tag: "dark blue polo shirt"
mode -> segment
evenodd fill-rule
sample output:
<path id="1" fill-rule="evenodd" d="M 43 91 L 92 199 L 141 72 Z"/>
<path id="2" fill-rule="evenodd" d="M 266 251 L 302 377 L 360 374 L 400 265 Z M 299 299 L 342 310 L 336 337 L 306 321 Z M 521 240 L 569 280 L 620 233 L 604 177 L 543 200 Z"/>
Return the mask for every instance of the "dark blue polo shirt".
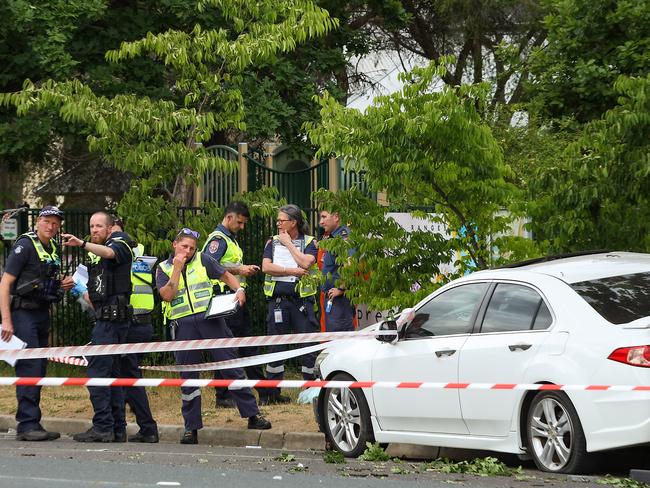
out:
<path id="1" fill-rule="evenodd" d="M 214 259 L 219 263 L 226 252 L 228 244 L 223 238 L 218 236 L 214 236 L 208 243 L 206 247 L 204 252 Z M 235 234 L 232 233 L 221 224 L 220 223 L 214 231 L 219 231 L 228 236 L 231 240 L 236 242 Z"/>
<path id="2" fill-rule="evenodd" d="M 336 282 L 340 278 L 339 271 L 340 265 L 336 263 L 336 256 L 327 250 L 323 256 L 322 265 L 322 274 L 326 276 L 326 281 L 322 287 L 325 292 L 334 287 Z M 339 237 L 346 240 L 349 234 L 349 229 L 344 226 L 340 226 L 332 232 L 328 238 L 334 238 Z M 347 255 L 350 256 L 355 252 L 351 249 Z"/>

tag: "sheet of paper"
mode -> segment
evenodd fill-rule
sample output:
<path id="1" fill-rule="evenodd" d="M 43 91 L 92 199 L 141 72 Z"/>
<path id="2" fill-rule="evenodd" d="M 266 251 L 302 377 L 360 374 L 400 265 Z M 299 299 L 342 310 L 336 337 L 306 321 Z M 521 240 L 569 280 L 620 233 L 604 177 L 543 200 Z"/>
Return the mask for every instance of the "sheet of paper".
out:
<path id="1" fill-rule="evenodd" d="M 86 266 L 82 264 L 79 264 L 72 278 L 75 283 L 79 283 L 85 286 L 87 286 L 88 278 L 88 271 Z"/>
<path id="2" fill-rule="evenodd" d="M 279 244 L 275 246 L 273 253 L 273 264 L 275 264 L 287 268 L 294 268 L 299 267 L 288 249 L 283 245 Z M 294 282 L 298 279 L 294 276 L 283 276 L 281 277 L 273 276 L 271 280 L 275 281 L 290 282 Z"/>
<path id="3" fill-rule="evenodd" d="M 14 334 L 9 341 L 5 341 L 0 337 L 0 349 L 6 349 L 11 350 L 22 349 L 26 347 L 26 343 L 20 339 Z M 15 366 L 16 359 L 5 359 L 6 362 L 12 366 Z"/>
<path id="4" fill-rule="evenodd" d="M 235 294 L 228 294 L 224 295 L 219 295 L 212 297 L 205 315 L 205 319 L 229 315 L 237 311 L 239 304 L 235 297 Z"/>
<path id="5" fill-rule="evenodd" d="M 136 261 L 144 262 L 148 265 L 151 270 L 155 264 L 157 260 L 157 258 L 156 257 L 148 256 L 140 256 L 136 258 Z"/>

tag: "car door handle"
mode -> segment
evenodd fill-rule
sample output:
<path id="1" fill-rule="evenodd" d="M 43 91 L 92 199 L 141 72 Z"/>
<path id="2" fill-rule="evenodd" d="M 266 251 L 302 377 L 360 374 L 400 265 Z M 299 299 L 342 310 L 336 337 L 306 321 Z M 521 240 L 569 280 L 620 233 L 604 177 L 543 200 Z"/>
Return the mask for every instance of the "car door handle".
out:
<path id="1" fill-rule="evenodd" d="M 446 350 L 441 350 L 435 351 L 436 356 L 440 358 L 440 357 L 447 356 L 452 356 L 456 351 L 457 350 L 449 349 L 444 349 Z"/>
<path id="2" fill-rule="evenodd" d="M 532 345 L 530 344 L 516 344 L 512 345 L 509 345 L 508 347 L 510 351 L 514 351 L 519 350 L 525 351 L 532 347 Z"/>

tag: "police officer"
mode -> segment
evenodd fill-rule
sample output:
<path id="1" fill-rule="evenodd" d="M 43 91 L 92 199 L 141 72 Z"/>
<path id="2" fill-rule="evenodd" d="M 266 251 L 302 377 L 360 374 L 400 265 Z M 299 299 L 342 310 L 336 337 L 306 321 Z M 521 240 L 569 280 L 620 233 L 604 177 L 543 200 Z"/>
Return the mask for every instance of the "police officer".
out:
<path id="1" fill-rule="evenodd" d="M 70 234 L 63 234 L 65 246 L 81 247 L 99 258 L 93 259 L 88 266 L 88 293 L 97 319 L 91 334 L 92 345 L 123 344 L 126 338 L 132 313 L 132 309 L 129 303 L 131 292 L 131 271 L 133 256 L 131 248 L 128 243 L 129 236 L 122 232 L 112 232 L 112 218 L 107 212 L 97 212 L 90 217 L 91 242 L 87 242 Z M 124 436 L 122 419 L 125 415 L 124 392 L 122 387 L 94 387 L 88 387 L 92 405 L 94 410 L 93 425 L 88 431 L 74 435 L 73 440 L 80 442 L 111 442 L 115 440 L 121 441 Z M 119 356 L 104 355 L 102 356 L 90 356 L 87 372 L 89 378 L 121 377 Z"/>
<path id="2" fill-rule="evenodd" d="M 36 230 L 22 235 L 17 239 L 8 257 L 4 273 L 0 282 L 0 311 L 2 315 L 2 325 L 1 336 L 4 341 L 9 341 L 14 334 L 27 344 L 27 348 L 47 347 L 50 327 L 49 305 L 60 300 L 63 295 L 63 290 L 70 290 L 74 284 L 71 277 L 60 278 L 61 261 L 58 248 L 54 239 L 60 228 L 64 213 L 55 206 L 46 206 L 40 211 L 36 224 Z M 22 441 L 38 441 L 53 440 L 60 437 L 59 432 L 47 432 L 41 425 L 40 394 L 41 386 L 16 386 L 17 405 L 17 429 L 16 439 Z M 15 367 L 17 377 L 45 377 L 47 359 L 17 360 Z"/>
<path id="3" fill-rule="evenodd" d="M 222 222 L 217 227 L 208 237 L 202 251 L 214 259 L 227 269 L 231 274 L 238 275 L 241 286 L 246 289 L 246 277 L 252 276 L 260 270 L 259 266 L 243 264 L 243 252 L 236 239 L 237 232 L 243 230 L 250 217 L 249 210 L 245 202 L 233 201 L 226 206 Z M 247 337 L 252 335 L 252 329 L 250 315 L 248 308 L 245 303 L 236 313 L 225 318 L 226 324 L 230 329 L 235 337 Z M 216 406 L 229 408 L 236 406 L 228 389 L 224 388 L 216 388 Z M 261 380 L 265 379 L 261 364 L 244 368 L 247 378 L 253 380 Z M 240 357 L 246 357 L 259 354 L 259 348 L 255 347 L 238 348 Z M 218 280 L 213 281 L 215 295 L 229 292 L 225 283 Z M 260 399 L 260 404 L 266 403 L 267 388 L 259 388 L 258 392 Z M 222 378 L 221 370 L 216 370 L 215 379 Z"/>
<path id="4" fill-rule="evenodd" d="M 184 227 L 178 234 L 172 244 L 174 252 L 169 259 L 160 264 L 156 276 L 156 281 L 161 299 L 165 302 L 163 309 L 166 317 L 175 327 L 175 340 L 211 339 L 233 337 L 232 333 L 222 318 L 209 320 L 204 318 L 212 293 L 213 286 L 211 280 L 219 279 L 235 292 L 233 300 L 237 299 L 242 306 L 246 301 L 245 290 L 239 286 L 238 280 L 216 261 L 206 254 L 196 252 L 199 233 Z M 197 430 L 202 428 L 201 407 L 201 389 L 194 387 L 181 387 L 181 393 L 185 431 L 180 441 L 183 444 L 198 444 Z M 254 396 L 249 387 L 231 391 L 242 418 L 248 418 L 248 428 L 262 430 L 271 429 L 271 423 L 261 416 Z M 189 350 L 175 352 L 176 364 L 195 364 L 200 362 L 201 350 Z M 232 360 L 238 357 L 233 349 L 212 349 L 211 353 L 214 361 Z M 244 379 L 244 371 L 240 368 L 223 370 L 223 377 L 230 379 Z M 199 378 L 199 372 L 181 372 L 181 378 Z"/>
<path id="5" fill-rule="evenodd" d="M 279 210 L 277 220 L 278 234 L 268 241 L 264 249 L 262 270 L 265 274 L 264 293 L 267 298 L 267 329 L 269 335 L 318 332 L 319 326 L 315 313 L 315 297 L 318 290 L 317 286 L 304 278 L 318 271 L 316 263 L 317 251 L 314 237 L 308 234 L 308 228 L 301 211 L 296 205 L 284 205 Z M 302 375 L 305 380 L 314 379 L 314 365 L 316 354 L 312 353 L 300 357 Z M 268 363 L 266 368 L 267 378 L 271 380 L 281 380 L 284 376 L 284 361 Z M 268 403 L 287 403 L 289 398 L 281 396 L 279 387 L 269 390 Z M 269 348 L 271 352 L 282 351 L 287 346 L 273 346 Z"/>
<path id="6" fill-rule="evenodd" d="M 324 295 L 325 307 L 322 313 L 325 320 L 325 328 L 327 332 L 350 331 L 354 330 L 354 321 L 355 309 L 345 294 L 345 290 L 340 282 L 339 265 L 336 261 L 336 256 L 327 250 L 323 256 L 322 274 L 327 278 L 322 288 Z M 340 218 L 338 213 L 331 213 L 327 211 L 320 211 L 320 224 L 328 238 L 338 238 L 347 239 L 349 232 L 348 228 L 340 224 Z"/>
<path id="7" fill-rule="evenodd" d="M 125 343 L 136 343 L 149 342 L 153 335 L 153 328 L 151 315 L 155 306 L 153 285 L 153 276 L 151 267 L 142 257 L 144 253 L 144 246 L 131 240 L 127 243 L 131 246 L 134 256 L 131 271 L 131 279 L 132 287 L 131 291 L 130 304 L 133 309 L 133 316 L 125 339 Z M 125 401 L 131 408 L 135 416 L 139 429 L 137 433 L 127 438 L 129 442 L 157 443 L 159 439 L 157 424 L 153 418 L 146 391 L 144 387 L 130 387 L 124 389 Z M 141 378 L 140 364 L 143 354 L 127 354 L 120 357 L 121 373 L 123 377 L 132 378 Z M 115 428 L 115 441 L 125 441 L 126 423 L 126 418 L 117 418 Z M 124 225 L 121 219 L 114 217 L 113 221 L 112 232 L 124 233 Z"/>

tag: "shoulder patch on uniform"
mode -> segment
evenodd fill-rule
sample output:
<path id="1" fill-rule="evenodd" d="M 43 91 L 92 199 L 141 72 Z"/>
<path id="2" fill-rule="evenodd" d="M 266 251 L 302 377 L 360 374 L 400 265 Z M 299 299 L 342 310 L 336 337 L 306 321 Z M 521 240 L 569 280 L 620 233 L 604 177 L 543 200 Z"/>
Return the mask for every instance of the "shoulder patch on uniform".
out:
<path id="1" fill-rule="evenodd" d="M 208 249 L 208 251 L 212 254 L 216 253 L 218 251 L 219 247 L 220 244 L 218 239 L 215 239 L 210 242 Z"/>
<path id="2" fill-rule="evenodd" d="M 15 255 L 16 254 L 20 254 L 21 253 L 23 249 L 22 245 L 17 245 L 14 250 Z"/>
<path id="3" fill-rule="evenodd" d="M 339 235 L 343 238 L 347 238 L 349 234 L 349 232 L 345 229 L 341 230 L 341 231 Z"/>

